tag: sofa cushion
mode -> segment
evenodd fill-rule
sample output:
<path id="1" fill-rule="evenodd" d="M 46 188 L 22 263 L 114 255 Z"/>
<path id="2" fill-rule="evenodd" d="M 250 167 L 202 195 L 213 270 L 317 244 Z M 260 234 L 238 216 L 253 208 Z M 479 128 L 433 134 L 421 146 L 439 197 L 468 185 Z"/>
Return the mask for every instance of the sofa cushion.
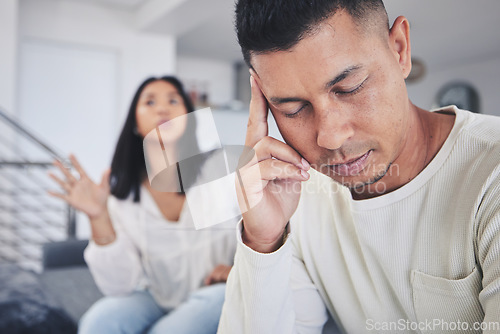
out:
<path id="1" fill-rule="evenodd" d="M 0 333 L 18 334 L 29 333 L 37 334 L 42 333 L 67 334 L 76 333 L 76 324 L 63 309 L 61 309 L 57 299 L 46 292 L 44 287 L 41 283 L 37 274 L 12 264 L 2 264 L 0 267 Z"/>
<path id="2" fill-rule="evenodd" d="M 26 297 L 18 299 L 4 302 L 0 302 L 0 333 L 19 334 L 69 334 L 77 332 L 77 327 L 74 321 L 69 317 L 67 313 L 60 309 L 49 306 L 50 305 L 40 303 Z"/>
<path id="3" fill-rule="evenodd" d="M 69 240 L 45 243 L 43 246 L 43 266 L 44 270 L 55 268 L 74 266 L 86 266 L 86 264 L 83 255 L 84 250 L 88 244 L 88 240 L 68 239 Z"/>
<path id="4" fill-rule="evenodd" d="M 73 266 L 71 267 L 59 268 L 46 270 L 40 274 L 40 280 L 44 287 L 45 291 L 55 298 L 59 303 L 69 314 L 77 322 L 84 313 L 92 304 L 103 296 L 96 286 L 88 268 L 83 266 Z"/>

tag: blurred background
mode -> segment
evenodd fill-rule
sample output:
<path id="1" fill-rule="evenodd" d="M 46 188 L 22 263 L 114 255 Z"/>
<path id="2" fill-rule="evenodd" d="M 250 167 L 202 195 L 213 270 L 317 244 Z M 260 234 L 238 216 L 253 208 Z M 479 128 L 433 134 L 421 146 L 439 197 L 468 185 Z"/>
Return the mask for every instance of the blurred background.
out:
<path id="1" fill-rule="evenodd" d="M 222 144 L 244 144 L 250 95 L 249 74 L 241 56 L 233 27 L 233 0 L 0 0 L 0 318 L 7 319 L 35 319 L 49 307 L 73 330 L 47 331 L 54 333 L 72 333 L 81 316 L 101 295 L 83 259 L 83 252 L 90 234 L 87 216 L 77 213 L 62 202 L 47 195 L 47 190 L 57 188 L 47 175 L 53 159 L 66 160 L 69 153 L 75 153 L 91 177 L 97 181 L 108 166 L 134 92 L 146 77 L 173 74 L 182 80 L 198 108 L 211 107 Z M 496 0 L 385 0 L 391 23 L 400 15 L 406 15 L 411 25 L 413 69 L 407 82 L 410 98 L 418 106 L 428 109 L 451 104 L 477 112 L 500 116 L 500 21 L 497 17 L 500 10 L 500 1 Z M 270 135 L 280 138 L 274 122 L 270 119 Z M 51 321 L 42 317 L 44 331 Z M 0 328 L 0 332 L 14 332 Z"/>
<path id="2" fill-rule="evenodd" d="M 75 153 L 94 180 L 99 180 L 102 172 L 110 163 L 112 152 L 134 91 L 142 80 L 151 75 L 175 74 L 182 80 L 199 107 L 211 106 L 219 133 L 223 144 L 243 144 L 250 94 L 248 70 L 243 62 L 233 28 L 233 0 L 0 0 L 0 107 L 3 115 L 0 120 L 0 262 L 14 261 L 39 270 L 40 244 L 47 241 L 64 239 L 68 236 L 84 239 L 90 235 L 84 216 L 76 215 L 62 204 L 47 197 L 45 191 L 53 187 L 46 174 L 53 157 L 66 157 L 71 152 Z M 411 26 L 414 69 L 408 81 L 409 94 L 415 104 L 428 109 L 443 105 L 454 104 L 486 114 L 500 115 L 500 22 L 497 17 L 500 10 L 500 0 L 437 0 L 433 1 L 387 0 L 386 4 L 391 23 L 399 15 L 408 16 Z M 280 137 L 273 124 L 271 134 Z"/>

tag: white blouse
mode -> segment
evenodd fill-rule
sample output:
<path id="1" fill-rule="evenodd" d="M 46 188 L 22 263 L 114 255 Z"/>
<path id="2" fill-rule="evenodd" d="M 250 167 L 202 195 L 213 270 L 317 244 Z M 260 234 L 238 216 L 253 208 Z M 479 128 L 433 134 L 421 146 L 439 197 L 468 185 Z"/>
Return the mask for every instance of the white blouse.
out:
<path id="1" fill-rule="evenodd" d="M 122 295 L 127 294 L 145 285 L 160 306 L 166 309 L 173 309 L 186 299 L 189 293 L 201 287 L 204 280 L 218 264 L 232 265 L 236 247 L 235 228 L 239 217 L 225 223 L 201 230 L 195 229 L 187 202 L 185 202 L 178 222 L 172 222 L 165 219 L 148 190 L 141 186 L 141 202 L 134 203 L 131 196 L 124 201 L 111 196 L 108 201 L 108 208 L 111 220 L 116 232 L 117 239 L 109 245 L 100 246 L 91 241 L 85 251 L 84 256 L 97 285 L 105 295 Z M 236 217 L 238 208 L 234 207 Z"/>

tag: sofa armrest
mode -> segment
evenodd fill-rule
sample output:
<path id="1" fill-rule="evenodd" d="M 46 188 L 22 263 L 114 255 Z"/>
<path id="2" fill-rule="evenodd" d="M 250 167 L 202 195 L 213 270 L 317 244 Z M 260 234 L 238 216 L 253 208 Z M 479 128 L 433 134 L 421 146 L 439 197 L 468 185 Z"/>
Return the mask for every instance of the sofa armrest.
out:
<path id="1" fill-rule="evenodd" d="M 43 245 L 43 266 L 44 270 L 48 269 L 73 266 L 86 266 L 86 264 L 83 255 L 84 250 L 88 244 L 88 240 L 69 239 L 64 241 L 53 242 L 47 243 Z"/>

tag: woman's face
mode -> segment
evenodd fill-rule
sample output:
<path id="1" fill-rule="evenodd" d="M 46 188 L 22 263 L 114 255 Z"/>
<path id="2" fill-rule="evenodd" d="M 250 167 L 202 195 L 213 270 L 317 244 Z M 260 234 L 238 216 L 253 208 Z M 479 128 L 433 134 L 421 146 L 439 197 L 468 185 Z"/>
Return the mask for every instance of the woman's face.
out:
<path id="1" fill-rule="evenodd" d="M 139 133 L 143 138 L 151 131 L 162 124 L 160 128 L 163 137 L 167 136 L 162 141 L 172 141 L 178 139 L 184 133 L 186 126 L 185 117 L 176 117 L 187 114 L 187 110 L 181 95 L 180 95 L 175 86 L 162 80 L 158 80 L 148 84 L 143 90 L 139 98 L 136 110 L 136 114 L 137 128 Z"/>

